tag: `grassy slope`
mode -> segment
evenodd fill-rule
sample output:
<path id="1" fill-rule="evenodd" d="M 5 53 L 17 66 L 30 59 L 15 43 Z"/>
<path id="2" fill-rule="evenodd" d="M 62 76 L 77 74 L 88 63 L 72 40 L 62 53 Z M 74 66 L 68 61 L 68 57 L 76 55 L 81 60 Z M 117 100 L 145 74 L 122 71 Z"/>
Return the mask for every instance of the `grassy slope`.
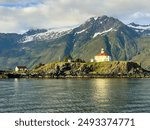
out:
<path id="1" fill-rule="evenodd" d="M 143 68 L 150 70 L 150 37 L 143 37 L 139 39 L 138 42 L 140 50 L 139 54 L 132 58 L 132 61 L 136 62 L 142 65 Z"/>
<path id="2" fill-rule="evenodd" d="M 129 72 L 129 65 L 132 66 L 133 64 L 133 63 L 125 61 L 112 61 L 110 62 L 103 62 L 97 63 L 95 62 L 91 63 L 93 62 L 81 63 L 71 63 L 69 64 L 73 67 L 71 68 L 75 70 L 80 70 L 85 66 L 92 68 L 92 72 L 90 72 L 94 74 L 95 73 L 109 74 L 116 73 L 123 73 L 125 74 Z M 58 64 L 60 67 L 66 63 L 64 62 L 51 62 L 53 63 L 46 64 L 46 65 L 41 67 L 37 69 L 33 69 L 32 72 L 38 72 L 36 73 L 45 72 L 50 72 L 50 71 L 55 69 Z"/>
<path id="3" fill-rule="evenodd" d="M 94 58 L 95 55 L 100 52 L 101 48 L 104 48 L 108 54 L 112 56 L 113 60 L 127 60 L 131 59 L 132 56 L 136 55 L 137 51 L 136 44 L 133 40 L 128 40 L 130 39 L 123 34 L 121 35 L 116 32 L 110 32 L 105 35 L 98 35 L 96 38 L 92 39 L 82 46 L 80 47 L 75 47 L 72 53 L 72 56 L 75 58 L 79 58 L 83 59 L 87 61 L 90 61 L 91 58 Z"/>

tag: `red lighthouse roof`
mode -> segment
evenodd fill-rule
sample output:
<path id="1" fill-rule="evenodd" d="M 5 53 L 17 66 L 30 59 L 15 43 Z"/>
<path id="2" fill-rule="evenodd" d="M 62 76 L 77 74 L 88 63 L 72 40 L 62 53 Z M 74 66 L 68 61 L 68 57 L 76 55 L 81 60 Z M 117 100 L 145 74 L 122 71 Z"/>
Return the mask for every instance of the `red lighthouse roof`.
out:
<path id="1" fill-rule="evenodd" d="M 100 53 L 95 56 L 110 56 L 108 54 L 104 53 Z"/>
<path id="2" fill-rule="evenodd" d="M 103 48 L 101 49 L 101 53 L 100 53 L 95 56 L 110 56 L 106 53 L 105 52 Z"/>

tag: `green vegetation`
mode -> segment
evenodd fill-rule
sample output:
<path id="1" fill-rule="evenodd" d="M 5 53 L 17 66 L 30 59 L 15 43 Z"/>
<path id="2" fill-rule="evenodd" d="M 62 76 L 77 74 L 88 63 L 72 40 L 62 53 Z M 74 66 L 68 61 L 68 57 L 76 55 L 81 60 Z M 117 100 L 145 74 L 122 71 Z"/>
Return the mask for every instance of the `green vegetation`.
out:
<path id="1" fill-rule="evenodd" d="M 78 77 L 89 77 L 87 78 L 96 77 L 139 77 L 150 77 L 150 72 L 145 70 L 139 65 L 138 64 L 133 62 L 119 61 L 99 62 L 101 63 L 91 62 L 77 62 L 73 61 L 75 62 L 52 62 L 47 64 L 43 64 L 41 63 L 34 68 L 34 69 L 26 71 L 21 71 L 17 72 L 11 71 L 3 73 L 0 76 L 0 78 L 43 78 L 60 78 L 71 77 L 69 78 Z"/>
<path id="2" fill-rule="evenodd" d="M 140 37 L 142 38 L 138 39 L 139 52 L 138 55 L 134 56 L 132 59 L 133 62 L 138 62 L 136 63 L 141 64 L 142 67 L 148 70 L 150 70 L 150 37 Z"/>
<path id="3" fill-rule="evenodd" d="M 111 61 L 109 62 L 102 62 L 98 63 L 94 62 L 85 62 L 87 63 L 75 62 L 70 63 L 64 62 L 55 62 L 47 64 L 38 68 L 32 70 L 32 72 L 37 73 L 43 73 L 41 72 L 47 73 L 51 73 L 53 69 L 53 71 L 55 71 L 57 66 L 59 66 L 60 70 L 64 71 L 62 72 L 68 72 L 69 70 L 70 74 L 72 72 L 77 72 L 81 74 L 81 73 L 88 74 L 127 74 L 132 73 L 130 74 L 137 73 L 142 73 L 147 71 L 143 69 L 137 64 L 132 62 L 120 61 Z"/>

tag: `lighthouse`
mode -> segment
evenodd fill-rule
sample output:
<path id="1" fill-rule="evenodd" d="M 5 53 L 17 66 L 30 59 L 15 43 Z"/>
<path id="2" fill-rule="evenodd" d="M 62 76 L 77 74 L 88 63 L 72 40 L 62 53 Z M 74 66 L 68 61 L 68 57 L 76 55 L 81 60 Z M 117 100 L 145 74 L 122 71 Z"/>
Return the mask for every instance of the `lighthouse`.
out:
<path id="1" fill-rule="evenodd" d="M 94 59 L 95 62 L 102 62 L 107 61 L 111 61 L 111 56 L 106 53 L 104 49 L 105 48 L 102 48 L 100 53 L 95 56 Z"/>

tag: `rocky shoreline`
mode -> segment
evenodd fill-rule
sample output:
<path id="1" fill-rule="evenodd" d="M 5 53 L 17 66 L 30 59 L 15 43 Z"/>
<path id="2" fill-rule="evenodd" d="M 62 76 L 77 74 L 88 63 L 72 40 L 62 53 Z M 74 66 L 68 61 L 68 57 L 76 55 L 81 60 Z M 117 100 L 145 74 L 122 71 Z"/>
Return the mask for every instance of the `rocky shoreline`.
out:
<path id="1" fill-rule="evenodd" d="M 148 75 L 143 75 L 145 74 L 141 75 L 143 74 L 137 75 L 139 74 L 133 74 L 135 75 L 130 74 L 124 75 L 126 74 L 121 75 L 117 75 L 103 74 L 96 74 L 84 75 L 80 75 L 76 76 L 68 75 L 64 76 L 60 75 L 59 76 L 55 75 L 54 76 L 44 75 L 36 74 L 32 75 L 16 74 L 3 74 L 5 75 L 0 75 L 0 79 L 4 79 L 15 78 L 32 78 L 47 79 L 63 79 L 74 78 L 78 79 L 79 78 L 150 78 L 150 74 Z"/>
<path id="2" fill-rule="evenodd" d="M 75 62 L 71 63 L 65 62 L 55 62 L 40 66 L 37 67 L 31 70 L 22 72 L 7 72 L 5 71 L 0 73 L 0 78 L 39 78 L 44 79 L 42 78 L 51 79 L 56 79 L 75 78 L 150 78 L 150 71 L 148 71 L 144 69 L 139 65 L 138 64 L 133 62 L 119 61 L 114 61 L 112 62 L 92 63 L 87 63 Z"/>

